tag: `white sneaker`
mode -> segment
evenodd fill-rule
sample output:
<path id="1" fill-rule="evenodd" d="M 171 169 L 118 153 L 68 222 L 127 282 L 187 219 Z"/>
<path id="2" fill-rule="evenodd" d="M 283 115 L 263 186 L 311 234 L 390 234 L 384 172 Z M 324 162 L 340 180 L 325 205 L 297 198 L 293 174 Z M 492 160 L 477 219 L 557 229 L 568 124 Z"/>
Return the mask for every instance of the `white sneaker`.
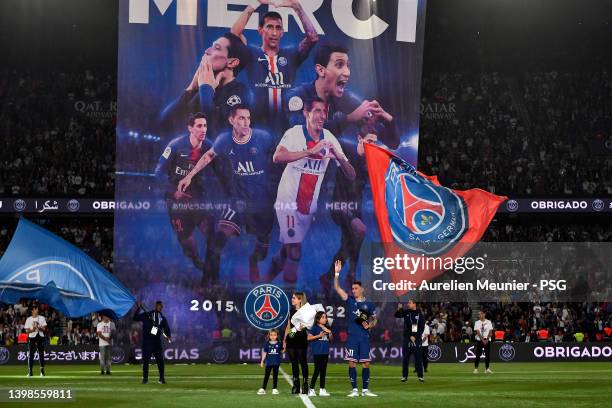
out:
<path id="1" fill-rule="evenodd" d="M 364 389 L 361 394 L 362 396 L 373 397 L 377 397 L 378 395 L 371 392 L 367 389 Z"/>
<path id="2" fill-rule="evenodd" d="M 349 397 L 357 397 L 359 396 L 359 392 L 358 389 L 353 389 L 351 393 L 346 396 Z"/>
<path id="3" fill-rule="evenodd" d="M 279 393 L 278 389 L 273 389 L 272 392 L 273 395 L 278 395 Z"/>
<path id="4" fill-rule="evenodd" d="M 257 391 L 257 395 L 265 395 L 266 393 L 265 389 L 261 388 Z"/>
<path id="5" fill-rule="evenodd" d="M 319 396 L 329 396 L 332 394 L 330 394 L 325 390 L 327 389 L 321 388 L 319 391 Z"/>
<path id="6" fill-rule="evenodd" d="M 487 374 L 492 374 L 493 373 L 488 367 L 485 372 Z"/>
<path id="7" fill-rule="evenodd" d="M 314 389 L 309 389 L 308 393 L 308 397 L 312 397 L 316 396 L 316 393 Z"/>
<path id="8" fill-rule="evenodd" d="M 474 374 L 478 374 L 478 370 L 476 367 L 473 372 Z"/>

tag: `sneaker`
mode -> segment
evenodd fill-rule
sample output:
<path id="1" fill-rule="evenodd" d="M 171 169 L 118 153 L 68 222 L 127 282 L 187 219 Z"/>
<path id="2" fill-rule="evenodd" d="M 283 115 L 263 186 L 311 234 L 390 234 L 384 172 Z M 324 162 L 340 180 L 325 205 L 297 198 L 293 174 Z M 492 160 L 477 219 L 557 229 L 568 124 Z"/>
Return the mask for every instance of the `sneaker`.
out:
<path id="1" fill-rule="evenodd" d="M 486 374 L 492 374 L 493 373 L 488 367 L 485 371 Z"/>
<path id="2" fill-rule="evenodd" d="M 358 389 L 353 389 L 351 393 L 346 396 L 349 397 L 357 397 L 359 396 L 359 392 Z"/>
<path id="3" fill-rule="evenodd" d="M 273 395 L 278 395 L 279 393 L 278 389 L 273 389 L 272 392 Z"/>
<path id="4" fill-rule="evenodd" d="M 401 382 L 407 382 L 407 377 L 402 377 L 401 380 Z"/>
<path id="5" fill-rule="evenodd" d="M 164 379 L 159 379 L 158 382 L 160 384 L 166 384 L 166 380 Z"/>
<path id="6" fill-rule="evenodd" d="M 332 394 L 330 394 L 325 390 L 327 389 L 321 388 L 318 395 L 321 396 L 329 396 Z"/>
<path id="7" fill-rule="evenodd" d="M 308 397 L 312 397 L 316 396 L 316 393 L 314 389 L 310 389 L 308 392 Z"/>
<path id="8" fill-rule="evenodd" d="M 102 370 L 100 373 L 100 375 L 104 375 L 106 373 Z"/>
<path id="9" fill-rule="evenodd" d="M 43 377 L 45 376 L 45 370 L 46 369 L 42 368 L 40 370 L 40 376 Z"/>
<path id="10" fill-rule="evenodd" d="M 261 388 L 257 391 L 257 395 L 265 395 L 266 393 L 265 389 Z"/>
<path id="11" fill-rule="evenodd" d="M 109 369 L 107 372 L 106 370 L 106 375 L 111 375 L 111 373 Z"/>
<path id="12" fill-rule="evenodd" d="M 476 367 L 473 372 L 474 374 L 478 374 L 478 370 Z"/>
<path id="13" fill-rule="evenodd" d="M 142 379 L 142 384 L 147 384 L 148 383 L 148 379 Z"/>
<path id="14" fill-rule="evenodd" d="M 418 378 L 419 382 L 424 383 L 424 378 L 422 377 L 420 377 Z"/>
<path id="15" fill-rule="evenodd" d="M 32 371 L 29 371 L 27 375 L 28 377 L 32 377 L 33 375 Z"/>
<path id="16" fill-rule="evenodd" d="M 378 395 L 371 392 L 367 389 L 364 389 L 361 394 L 362 396 L 373 397 L 377 397 Z"/>

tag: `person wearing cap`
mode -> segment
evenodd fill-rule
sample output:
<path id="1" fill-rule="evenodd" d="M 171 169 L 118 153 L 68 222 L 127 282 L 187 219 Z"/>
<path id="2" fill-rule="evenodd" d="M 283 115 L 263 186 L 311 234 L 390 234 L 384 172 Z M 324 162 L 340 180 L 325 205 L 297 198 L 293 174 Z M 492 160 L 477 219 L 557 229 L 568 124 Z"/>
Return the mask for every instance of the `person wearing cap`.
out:
<path id="1" fill-rule="evenodd" d="M 158 367 L 160 384 L 165 384 L 165 369 L 163 348 L 161 338 L 162 336 L 166 337 L 169 342 L 171 342 L 171 333 L 166 317 L 162 314 L 163 304 L 161 301 L 157 301 L 153 311 L 147 312 L 143 309 L 141 303 L 137 301 L 137 309 L 133 320 L 143 322 L 142 349 L 143 375 L 142 384 L 148 383 L 149 365 L 151 356 L 155 357 L 155 360 Z"/>
<path id="2" fill-rule="evenodd" d="M 102 320 L 97 324 L 96 331 L 97 336 L 99 339 L 99 355 L 101 375 L 112 375 L 110 370 L 112 361 L 111 353 L 112 345 L 112 337 L 114 336 L 115 326 L 108 316 L 102 314 Z"/>
<path id="3" fill-rule="evenodd" d="M 28 336 L 28 349 L 29 353 L 28 360 L 28 375 L 29 377 L 33 376 L 33 367 L 35 352 L 38 352 L 40 368 L 40 376 L 45 376 L 44 346 L 45 342 L 45 332 L 47 327 L 47 323 L 45 317 L 39 314 L 39 309 L 38 305 L 33 305 L 31 309 L 31 316 L 27 318 L 24 327 Z"/>

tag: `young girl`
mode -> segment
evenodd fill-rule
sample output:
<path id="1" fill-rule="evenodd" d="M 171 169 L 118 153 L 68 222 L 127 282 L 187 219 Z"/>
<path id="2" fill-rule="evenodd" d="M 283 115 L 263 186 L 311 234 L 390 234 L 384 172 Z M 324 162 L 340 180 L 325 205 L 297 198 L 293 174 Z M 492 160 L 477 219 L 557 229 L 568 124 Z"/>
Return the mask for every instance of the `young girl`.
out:
<path id="1" fill-rule="evenodd" d="M 314 389 L 317 378 L 320 373 L 320 387 L 319 396 L 331 396 L 325 389 L 326 372 L 329 354 L 329 342 L 331 341 L 332 335 L 325 312 L 320 311 L 315 314 L 315 322 L 310 330 L 307 338 L 310 342 L 314 361 L 314 371 L 310 386 L 309 396 L 316 396 Z"/>
<path id="2" fill-rule="evenodd" d="M 258 389 L 257 395 L 266 395 L 266 389 L 270 374 L 272 371 L 273 379 L 273 385 L 272 394 L 275 395 L 279 394 L 277 387 L 279 368 L 281 361 L 281 345 L 278 339 L 278 331 L 275 329 L 271 329 L 266 336 L 267 341 L 264 348 L 260 365 L 263 369 L 265 363 L 265 373 L 262 388 Z"/>

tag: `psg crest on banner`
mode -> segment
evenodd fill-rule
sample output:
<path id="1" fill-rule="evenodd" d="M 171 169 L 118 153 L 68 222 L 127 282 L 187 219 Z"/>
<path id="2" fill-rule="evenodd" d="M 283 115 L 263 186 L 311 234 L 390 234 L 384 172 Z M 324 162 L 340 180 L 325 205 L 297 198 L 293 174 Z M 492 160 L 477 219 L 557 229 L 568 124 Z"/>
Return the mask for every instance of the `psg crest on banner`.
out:
<path id="1" fill-rule="evenodd" d="M 268 284 L 264 284 L 252 289 L 247 295 L 245 299 L 244 306 L 245 313 L 248 320 L 251 325 L 261 330 L 268 330 L 280 327 L 286 320 L 289 314 L 289 302 L 287 297 L 283 290 L 276 286 Z"/>
<path id="2" fill-rule="evenodd" d="M 414 168 L 401 160 L 393 157 L 389 162 L 385 179 L 386 183 L 385 196 L 389 220 L 394 241 L 410 253 L 434 255 L 450 250 L 460 240 L 468 225 L 467 208 L 462 198 L 449 189 L 433 184 L 426 178 L 417 174 Z"/>

